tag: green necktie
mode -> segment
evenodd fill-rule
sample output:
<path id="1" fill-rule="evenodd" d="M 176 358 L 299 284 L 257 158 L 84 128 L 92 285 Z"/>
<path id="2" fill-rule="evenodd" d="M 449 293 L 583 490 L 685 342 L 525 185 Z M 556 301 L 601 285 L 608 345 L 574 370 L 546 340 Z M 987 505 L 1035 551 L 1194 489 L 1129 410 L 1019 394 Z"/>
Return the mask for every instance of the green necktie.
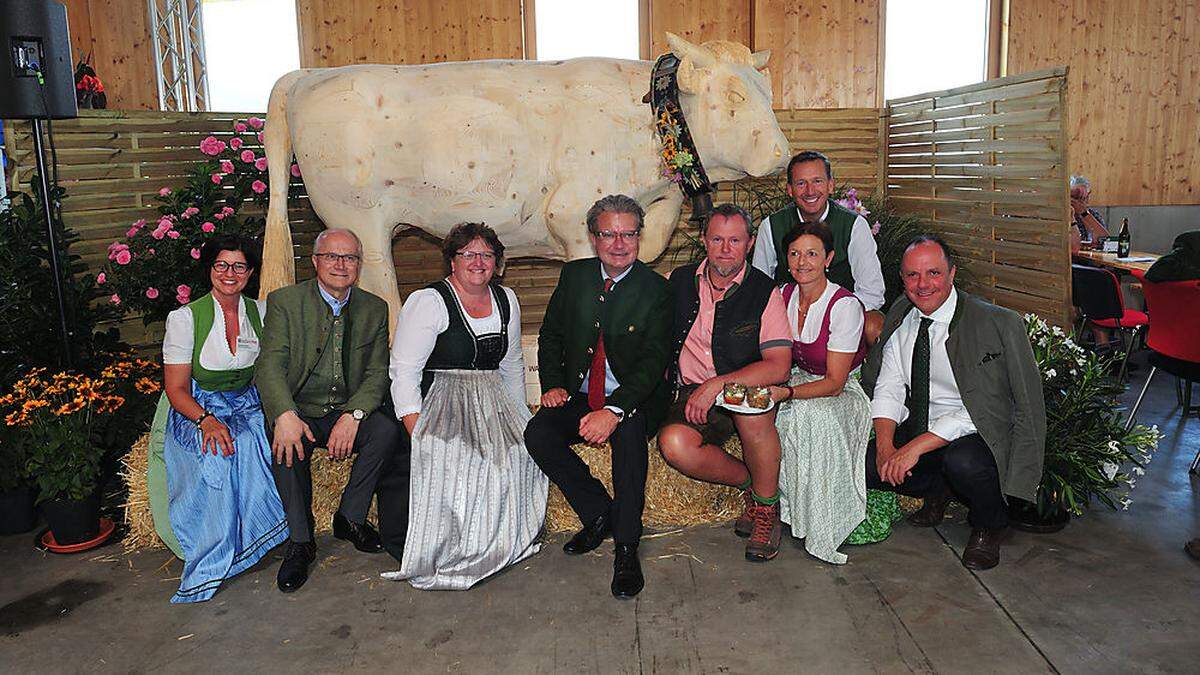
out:
<path id="1" fill-rule="evenodd" d="M 911 429 L 914 436 L 923 433 L 928 430 L 930 372 L 930 349 L 929 328 L 933 319 L 922 317 L 912 354 L 911 411 Z"/>

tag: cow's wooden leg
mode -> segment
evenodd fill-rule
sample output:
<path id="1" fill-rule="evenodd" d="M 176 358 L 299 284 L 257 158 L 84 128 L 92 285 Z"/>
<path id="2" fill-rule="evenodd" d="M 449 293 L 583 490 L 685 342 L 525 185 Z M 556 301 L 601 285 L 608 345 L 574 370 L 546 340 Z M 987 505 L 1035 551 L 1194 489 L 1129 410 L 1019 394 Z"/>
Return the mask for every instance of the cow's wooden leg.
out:
<path id="1" fill-rule="evenodd" d="M 682 194 L 677 190 L 672 190 L 668 195 L 661 199 L 652 203 L 645 211 L 644 225 L 639 254 L 641 260 L 648 263 L 659 257 L 666 248 L 679 220 L 681 207 L 683 199 Z"/>
<path id="2" fill-rule="evenodd" d="M 352 228 L 359 237 L 363 247 L 363 258 L 358 286 L 382 298 L 387 303 L 389 310 L 389 340 L 394 333 L 397 318 L 401 308 L 401 304 L 392 252 L 392 224 L 379 223 L 374 226 L 365 226 Z"/>

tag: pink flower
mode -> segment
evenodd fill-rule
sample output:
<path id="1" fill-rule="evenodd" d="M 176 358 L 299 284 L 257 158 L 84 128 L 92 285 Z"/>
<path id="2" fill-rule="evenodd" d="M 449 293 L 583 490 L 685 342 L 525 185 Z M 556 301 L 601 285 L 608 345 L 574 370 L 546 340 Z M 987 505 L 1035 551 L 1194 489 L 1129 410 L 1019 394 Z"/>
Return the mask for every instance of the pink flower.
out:
<path id="1" fill-rule="evenodd" d="M 245 133 L 248 129 L 247 125 L 240 122 L 234 123 L 234 128 L 235 132 L 240 133 Z"/>
<path id="2" fill-rule="evenodd" d="M 209 136 L 200 142 L 200 150 L 205 154 L 211 156 L 215 156 L 224 151 L 226 144 L 224 141 L 219 140 L 213 136 Z"/>
<path id="3" fill-rule="evenodd" d="M 200 257 L 200 248 L 191 248 L 190 254 L 192 258 L 198 260 Z"/>
<path id="4" fill-rule="evenodd" d="M 223 220 L 226 216 L 222 213 L 217 213 L 213 215 L 213 218 L 217 220 Z"/>
<path id="5" fill-rule="evenodd" d="M 262 132 L 257 133 L 257 139 L 261 144 L 264 140 L 264 137 Z"/>
<path id="6" fill-rule="evenodd" d="M 190 288 L 186 285 L 179 285 L 177 289 L 176 301 L 181 305 L 189 303 L 190 298 Z"/>
<path id="7" fill-rule="evenodd" d="M 223 174 L 219 173 L 211 173 L 211 179 L 214 184 L 221 184 L 223 178 Z"/>
<path id="8" fill-rule="evenodd" d="M 118 242 L 113 242 L 108 248 L 107 252 L 109 260 L 114 260 L 121 251 L 128 251 L 128 245 Z"/>
<path id="9" fill-rule="evenodd" d="M 165 234 L 172 239 L 176 239 L 180 237 L 180 233 L 176 230 L 170 230 Z"/>
<path id="10" fill-rule="evenodd" d="M 235 169 L 233 162 L 229 160 L 220 160 L 220 170 L 225 173 L 233 173 Z"/>
<path id="11" fill-rule="evenodd" d="M 182 285 L 177 286 L 176 290 L 177 294 L 182 295 L 190 295 L 191 290 L 189 286 L 185 284 L 180 284 Z"/>
<path id="12" fill-rule="evenodd" d="M 106 281 L 106 275 L 104 272 L 100 272 L 97 276 L 96 281 L 99 284 L 104 284 Z"/>
<path id="13" fill-rule="evenodd" d="M 240 157 L 241 161 L 248 163 L 253 163 L 255 160 L 255 156 L 252 150 L 246 149 L 241 152 Z"/>
<path id="14" fill-rule="evenodd" d="M 159 196 L 165 197 L 171 194 L 172 190 L 168 187 L 163 187 L 158 191 Z"/>
<path id="15" fill-rule="evenodd" d="M 260 180 L 256 180 L 252 183 L 251 187 L 254 192 L 258 194 L 261 194 L 267 190 L 267 184 Z"/>
<path id="16" fill-rule="evenodd" d="M 199 213 L 199 209 L 195 207 L 188 207 L 183 211 L 181 215 L 181 219 L 187 219 Z"/>
<path id="17" fill-rule="evenodd" d="M 220 213 L 224 216 L 232 215 L 234 213 L 234 209 L 228 206 L 223 206 Z"/>
<path id="18" fill-rule="evenodd" d="M 242 139 L 235 137 L 230 140 L 229 145 L 230 148 L 236 151 L 242 147 L 243 143 Z"/>
<path id="19" fill-rule="evenodd" d="M 121 300 L 118 294 L 114 294 L 110 296 L 110 302 L 115 305 L 121 305 Z"/>
<path id="20" fill-rule="evenodd" d="M 126 234 L 126 238 L 131 238 L 135 236 L 141 229 L 135 226 L 129 229 Z"/>
<path id="21" fill-rule="evenodd" d="M 297 163 L 292 163 L 290 168 L 290 172 L 293 177 L 299 178 L 301 177 L 301 173 Z"/>
<path id="22" fill-rule="evenodd" d="M 120 265 L 127 265 L 131 261 L 132 257 L 131 253 L 127 250 L 122 250 L 117 253 L 115 257 L 115 261 Z"/>
<path id="23" fill-rule="evenodd" d="M 212 222 L 206 221 L 201 225 L 201 230 L 206 233 L 211 233 L 215 230 L 215 226 Z"/>
<path id="24" fill-rule="evenodd" d="M 148 287 L 145 292 L 146 298 L 153 300 L 159 296 L 159 292 L 156 288 L 152 287 Z"/>
<path id="25" fill-rule="evenodd" d="M 155 254 L 155 249 L 153 248 L 149 248 L 147 251 L 148 255 L 152 255 L 151 256 Z"/>
<path id="26" fill-rule="evenodd" d="M 169 217 L 165 216 L 159 219 L 157 226 L 157 229 L 161 229 L 165 231 L 171 229 L 173 226 L 173 221 Z"/>
<path id="27" fill-rule="evenodd" d="M 152 237 L 157 240 L 162 240 L 166 235 L 167 230 L 164 230 L 160 228 L 157 228 L 150 233 Z"/>
<path id="28" fill-rule="evenodd" d="M 247 122 L 252 129 L 259 130 L 263 129 L 264 125 L 264 120 L 256 116 L 248 118 Z"/>
<path id="29" fill-rule="evenodd" d="M 871 226 L 871 231 L 873 236 L 878 235 L 881 228 L 881 222 L 877 221 Z"/>
<path id="30" fill-rule="evenodd" d="M 128 239 L 131 238 L 137 234 L 140 230 L 147 222 L 143 219 L 139 219 L 132 224 L 126 235 Z"/>
<path id="31" fill-rule="evenodd" d="M 262 171 L 267 170 L 268 166 L 268 161 L 264 156 L 255 160 L 254 165 L 257 170 Z"/>

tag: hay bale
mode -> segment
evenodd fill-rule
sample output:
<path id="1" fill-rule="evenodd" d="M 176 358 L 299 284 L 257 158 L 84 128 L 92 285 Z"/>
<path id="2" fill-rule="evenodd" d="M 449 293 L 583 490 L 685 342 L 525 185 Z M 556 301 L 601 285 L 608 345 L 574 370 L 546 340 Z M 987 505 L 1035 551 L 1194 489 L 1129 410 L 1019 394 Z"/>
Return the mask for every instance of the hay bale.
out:
<path id="1" fill-rule="evenodd" d="M 649 448 L 649 463 L 646 487 L 643 525 L 652 528 L 667 528 L 730 521 L 740 514 L 742 505 L 739 493 L 735 488 L 696 481 L 681 474 L 666 463 L 657 448 L 655 439 L 650 441 Z M 551 485 L 545 527 L 547 533 L 558 533 L 576 530 L 581 527 L 580 521 L 556 486 Z M 600 480 L 611 493 L 611 463 L 609 446 L 596 447 L 580 444 L 573 448 L 589 467 L 593 476 Z M 725 450 L 737 457 L 741 456 L 740 444 L 735 436 L 725 446 Z"/>
<path id="2" fill-rule="evenodd" d="M 126 551 L 165 548 L 154 529 L 149 500 L 146 476 L 149 434 L 144 434 L 134 445 L 122 460 L 123 467 L 121 473 L 128 487 L 128 496 L 124 505 L 126 525 L 128 532 L 123 542 Z M 331 462 L 324 452 L 316 452 L 312 458 L 313 500 L 313 511 L 317 535 L 331 531 L 331 523 L 352 466 L 351 461 Z M 368 518 L 377 521 L 374 505 Z"/>

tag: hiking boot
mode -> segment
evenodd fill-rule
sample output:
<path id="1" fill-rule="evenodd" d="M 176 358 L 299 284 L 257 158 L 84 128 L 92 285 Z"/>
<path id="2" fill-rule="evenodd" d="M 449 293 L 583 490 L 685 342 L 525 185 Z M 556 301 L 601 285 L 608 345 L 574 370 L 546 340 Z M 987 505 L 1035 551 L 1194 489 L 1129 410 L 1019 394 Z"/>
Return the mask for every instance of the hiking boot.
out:
<path id="1" fill-rule="evenodd" d="M 742 490 L 743 511 L 734 522 L 734 532 L 736 536 L 743 538 L 749 537 L 753 529 L 754 523 L 753 511 L 755 504 L 750 489 Z"/>
<path id="2" fill-rule="evenodd" d="M 781 539 L 782 529 L 779 506 L 778 502 L 770 506 L 757 504 L 753 507 L 753 527 L 745 549 L 745 555 L 748 560 L 754 562 L 764 562 L 772 559 L 778 554 Z"/>

